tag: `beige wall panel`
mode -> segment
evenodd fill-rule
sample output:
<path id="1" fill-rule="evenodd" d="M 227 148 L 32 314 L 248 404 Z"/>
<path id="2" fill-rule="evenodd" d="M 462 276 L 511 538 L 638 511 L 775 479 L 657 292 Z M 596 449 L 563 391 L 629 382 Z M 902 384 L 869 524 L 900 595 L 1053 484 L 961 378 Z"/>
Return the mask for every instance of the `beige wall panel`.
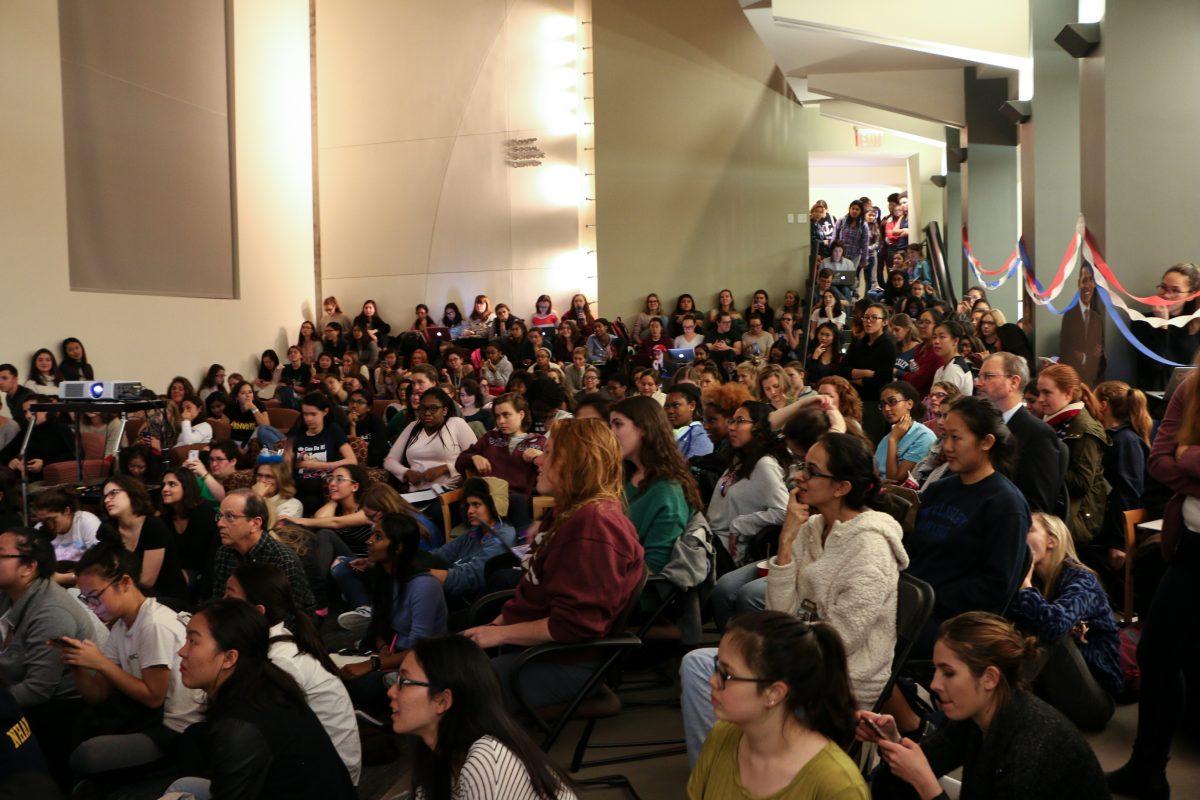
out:
<path id="1" fill-rule="evenodd" d="M 227 114 L 225 73 L 204 68 L 215 54 L 226 50 L 223 0 L 206 0 L 202 2 L 165 2 L 161 0 L 60 0 L 62 52 L 73 54 L 78 64 L 91 70 L 116 77 L 154 92 L 185 101 L 221 115 Z M 130 42 L 156 42 L 156 47 L 131 47 Z"/>
<path id="2" fill-rule="evenodd" d="M 470 97 L 488 53 L 505 21 L 505 3 L 500 0 L 454 0 L 450 2 L 424 2 L 420 0 L 320 0 L 317 5 L 320 143 L 322 148 L 359 144 L 455 135 L 463 118 L 464 103 Z"/>
<path id="3" fill-rule="evenodd" d="M 503 132 L 470 136 L 461 136 L 449 141 L 452 147 L 445 173 L 432 198 L 436 203 L 436 214 L 428 260 L 430 273 L 455 272 L 509 268 L 511 264 L 510 231 L 510 213 L 508 175 L 512 170 L 503 163 L 503 141 L 509 137 Z"/>
<path id="4" fill-rule="evenodd" d="M 322 271 L 325 278 L 423 273 L 428 267 L 430 247 L 442 184 L 455 140 L 444 138 L 322 150 L 320 155 L 322 248 Z"/>

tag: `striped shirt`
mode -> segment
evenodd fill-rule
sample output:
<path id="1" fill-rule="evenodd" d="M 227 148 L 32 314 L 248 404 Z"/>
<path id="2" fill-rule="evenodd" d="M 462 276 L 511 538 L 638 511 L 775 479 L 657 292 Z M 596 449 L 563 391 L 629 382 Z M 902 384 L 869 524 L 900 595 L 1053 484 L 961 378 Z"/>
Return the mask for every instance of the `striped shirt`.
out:
<path id="1" fill-rule="evenodd" d="M 540 800 L 533 788 L 526 768 L 516 755 L 503 744 L 493 737 L 483 736 L 471 745 L 462 768 L 454 783 L 451 796 L 452 800 Z M 556 796 L 557 800 L 576 800 L 576 795 L 568 789 L 561 789 Z M 418 800 L 427 800 L 424 792 L 419 786 L 415 795 Z"/>

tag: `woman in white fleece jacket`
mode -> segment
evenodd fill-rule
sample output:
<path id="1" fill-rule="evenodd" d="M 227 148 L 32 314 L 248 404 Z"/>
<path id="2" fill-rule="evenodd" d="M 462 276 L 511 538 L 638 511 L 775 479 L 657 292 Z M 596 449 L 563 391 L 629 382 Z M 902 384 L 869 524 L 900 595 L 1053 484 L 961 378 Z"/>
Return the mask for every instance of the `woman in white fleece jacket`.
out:
<path id="1" fill-rule="evenodd" d="M 861 439 L 845 433 L 826 433 L 808 450 L 797 487 L 790 495 L 779 543 L 779 554 L 768 562 L 766 607 L 770 610 L 787 611 L 828 623 L 839 633 L 846 648 L 851 687 L 860 708 L 871 709 L 882 690 L 890 672 L 896 641 L 896 609 L 899 574 L 908 564 L 899 523 L 890 515 L 871 508 L 885 503 L 879 492 L 881 482 L 873 466 L 872 455 Z M 712 654 L 702 649 L 687 653 L 681 666 L 682 706 L 689 758 L 694 760 L 704 739 L 715 720 L 709 698 L 708 676 L 712 673 Z"/>

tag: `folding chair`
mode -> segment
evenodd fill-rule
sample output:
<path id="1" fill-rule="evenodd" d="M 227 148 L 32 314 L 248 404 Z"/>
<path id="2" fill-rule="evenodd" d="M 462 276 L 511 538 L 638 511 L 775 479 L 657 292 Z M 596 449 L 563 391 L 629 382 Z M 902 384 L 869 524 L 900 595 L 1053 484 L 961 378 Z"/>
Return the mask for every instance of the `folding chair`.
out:
<path id="1" fill-rule="evenodd" d="M 1137 545 L 1137 526 L 1146 520 L 1147 510 L 1143 509 L 1123 511 L 1125 550 L 1123 605 L 1123 620 L 1126 625 L 1131 624 L 1134 618 L 1134 562 Z"/>

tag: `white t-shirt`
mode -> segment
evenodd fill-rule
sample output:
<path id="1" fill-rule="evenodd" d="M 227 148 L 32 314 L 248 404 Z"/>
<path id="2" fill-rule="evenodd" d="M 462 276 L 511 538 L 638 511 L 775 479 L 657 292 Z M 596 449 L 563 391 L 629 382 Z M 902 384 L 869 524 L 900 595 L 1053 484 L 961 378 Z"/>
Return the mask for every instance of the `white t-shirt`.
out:
<path id="1" fill-rule="evenodd" d="M 83 553 L 97 543 L 96 533 L 101 523 L 97 516 L 88 511 L 82 510 L 75 513 L 73 519 L 71 527 L 68 532 L 55 537 L 52 542 L 57 560 L 71 562 L 79 561 Z M 38 530 L 42 527 L 39 523 Z"/>
<path id="2" fill-rule="evenodd" d="M 128 673 L 140 679 L 144 668 L 166 665 L 171 673 L 164 705 L 164 726 L 173 731 L 179 732 L 202 719 L 203 692 L 185 688 L 181 680 L 179 651 L 186 637 L 185 628 L 174 611 L 160 604 L 153 598 L 147 598 L 141 607 L 132 627 L 126 628 L 124 620 L 118 619 L 112 626 L 109 637 L 102 647 L 102 653 Z"/>
<path id="3" fill-rule="evenodd" d="M 308 704 L 322 725 L 348 770 L 355 785 L 359 782 L 362 765 L 361 743 L 354 709 L 345 686 L 339 678 L 331 674 L 310 654 L 301 654 L 293 641 L 278 641 L 270 644 L 269 657 L 272 662 L 295 680 L 305 694 Z M 291 635 L 282 622 L 270 627 L 271 638 Z"/>
<path id="4" fill-rule="evenodd" d="M 692 349 L 704 343 L 704 336 L 696 332 L 690 340 L 684 335 L 677 336 L 674 340 L 674 349 Z"/>

